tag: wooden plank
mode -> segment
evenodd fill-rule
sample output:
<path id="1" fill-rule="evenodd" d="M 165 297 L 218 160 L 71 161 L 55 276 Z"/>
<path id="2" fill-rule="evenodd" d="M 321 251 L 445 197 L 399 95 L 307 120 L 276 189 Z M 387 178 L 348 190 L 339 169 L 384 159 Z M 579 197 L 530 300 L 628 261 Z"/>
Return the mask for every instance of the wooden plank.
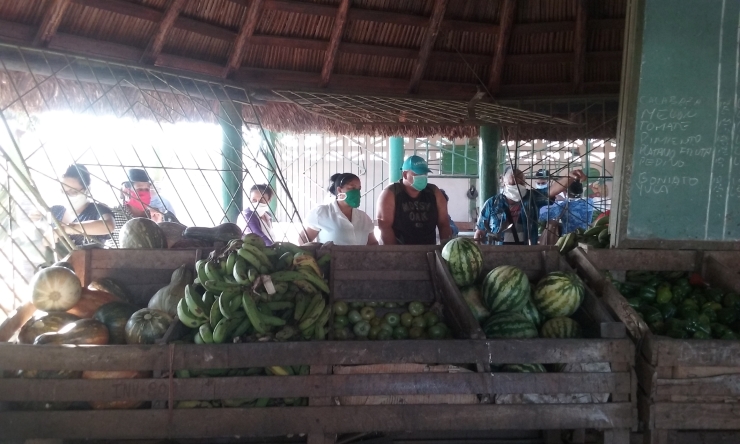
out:
<path id="1" fill-rule="evenodd" d="M 737 430 L 740 426 L 738 415 L 739 405 L 735 403 L 657 403 L 652 407 L 655 420 L 655 428 L 677 430 Z"/>
<path id="2" fill-rule="evenodd" d="M 224 69 L 222 77 L 229 78 L 233 73 L 237 69 L 241 66 L 244 54 L 246 50 L 249 40 L 254 32 L 258 21 L 262 0 L 252 0 L 246 14 L 238 35 L 231 49 L 226 67 Z"/>
<path id="3" fill-rule="evenodd" d="M 735 272 L 715 258 L 710 256 L 706 256 L 702 262 L 702 274 L 705 280 L 715 287 L 728 291 L 740 292 L 740 276 Z"/>
<path id="4" fill-rule="evenodd" d="M 413 301 L 419 301 L 427 303 L 433 302 L 434 296 L 434 290 L 430 280 L 424 281 L 404 281 L 406 280 L 392 281 L 366 280 L 367 281 L 354 280 L 350 281 L 334 281 L 334 285 L 332 289 L 332 296 L 335 300 L 360 301 L 366 300 L 408 302 Z"/>
<path id="5" fill-rule="evenodd" d="M 706 251 L 705 254 L 705 259 L 710 257 L 716 260 L 723 265 L 731 269 L 736 273 L 740 273 L 740 252 L 736 251 Z"/>
<path id="6" fill-rule="evenodd" d="M 447 307 L 460 324 L 460 328 L 472 339 L 485 339 L 485 335 L 481 329 L 478 322 L 463 299 L 458 287 L 455 285 L 451 275 L 447 266 L 439 251 L 428 253 L 434 269 L 431 274 L 436 277 L 440 285 L 441 295 L 443 304 Z"/>
<path id="7" fill-rule="evenodd" d="M 335 246 L 332 251 L 332 264 L 336 262 L 335 270 L 407 270 L 428 271 L 426 252 L 442 249 L 436 246 L 386 246 L 363 246 L 359 247 Z"/>
<path id="8" fill-rule="evenodd" d="M 49 48 L 92 57 L 102 57 L 113 61 L 117 61 L 137 63 L 140 59 L 142 53 L 141 49 L 129 46 L 82 37 L 75 36 L 70 34 L 56 33 L 48 45 Z"/>
<path id="9" fill-rule="evenodd" d="M 173 272 L 176 268 L 168 269 L 148 269 L 134 268 L 130 266 L 126 268 L 112 269 L 93 269 L 90 275 L 91 280 L 106 278 L 110 278 L 123 283 L 129 287 L 148 285 L 159 285 L 161 287 L 169 283 Z M 136 282 L 135 286 L 128 283 L 130 282 Z"/>
<path id="10" fill-rule="evenodd" d="M 488 92 L 494 96 L 498 95 L 500 89 L 506 55 L 516 13 L 516 0 L 503 0 L 502 10 L 501 8 L 499 31 L 497 36 L 495 49 L 488 80 Z"/>
<path id="11" fill-rule="evenodd" d="M 740 341 L 718 340 L 679 340 L 663 337 L 655 337 L 655 342 L 659 344 L 657 355 L 657 365 L 666 367 L 679 366 L 740 366 Z"/>
<path id="12" fill-rule="evenodd" d="M 654 391 L 657 383 L 657 370 L 642 356 L 638 356 L 635 366 L 635 369 L 639 384 L 642 389 L 650 399 L 655 395 Z"/>
<path id="13" fill-rule="evenodd" d="M 573 61 L 573 89 L 574 93 L 582 93 L 585 79 L 586 64 L 587 34 L 587 21 L 588 17 L 587 4 L 587 0 L 577 0 L 576 6 L 577 10 L 576 20 L 574 30 L 574 40 L 573 44 L 574 48 Z"/>
<path id="14" fill-rule="evenodd" d="M 606 404 L 524 405 L 404 405 L 317 407 L 281 407 L 258 409 L 189 409 L 169 411 L 161 410 L 23 412 L 4 412 L 0 417 L 0 439 L 46 438 L 89 439 L 117 438 L 124 439 L 191 438 L 282 436 L 286 434 L 311 433 L 401 432 L 412 430 L 449 430 L 552 429 L 593 428 L 606 429 L 631 427 L 630 404 L 626 403 Z"/>
<path id="15" fill-rule="evenodd" d="M 38 30 L 34 39 L 34 46 L 46 46 L 50 41 L 56 32 L 70 3 L 70 0 L 53 0 L 45 12 Z"/>
<path id="16" fill-rule="evenodd" d="M 730 397 L 735 396 L 740 396 L 740 375 L 735 374 L 731 375 L 726 375 L 700 378 L 680 379 L 657 379 L 656 388 L 656 395 L 661 396 L 709 396 L 713 395 Z"/>
<path id="17" fill-rule="evenodd" d="M 604 431 L 604 444 L 630 444 L 630 428 L 622 428 L 620 429 L 610 429 Z"/>
<path id="18" fill-rule="evenodd" d="M 338 374 L 314 373 L 309 376 L 290 376 L 284 377 L 266 376 L 174 379 L 171 386 L 174 400 L 198 400 L 276 397 L 311 397 L 312 407 L 316 398 L 326 398 L 324 405 L 331 405 L 330 397 L 338 396 L 442 395 L 455 394 L 486 393 L 509 394 L 532 393 L 547 394 L 596 392 L 617 395 L 629 395 L 631 388 L 629 372 L 612 373 L 440 373 L 427 373 Z M 0 401 L 40 401 L 51 402 L 62 401 L 165 400 L 169 399 L 170 380 L 165 379 L 77 380 L 53 380 L 11 379 L 0 379 Z M 319 368 L 328 366 L 313 366 Z"/>
<path id="19" fill-rule="evenodd" d="M 349 365 L 391 363 L 427 363 L 448 364 L 475 363 L 481 360 L 496 364 L 515 363 L 539 363 L 634 362 L 634 347 L 629 340 L 581 339 L 526 339 L 522 340 L 412 340 L 361 342 L 352 341 L 261 343 L 202 345 L 186 344 L 174 346 L 173 369 L 264 367 L 270 365 Z M 61 367 L 68 370 L 170 370 L 168 346 L 43 346 L 0 344 L 0 368 L 11 370 L 24 369 L 55 370 Z"/>
<path id="20" fill-rule="evenodd" d="M 685 431 L 677 433 L 675 444 L 735 444 L 740 442 L 740 430 L 736 431 L 725 432 L 713 431 Z"/>
<path id="21" fill-rule="evenodd" d="M 379 271 L 373 270 L 336 270 L 332 278 L 339 281 L 350 281 L 363 280 L 370 281 L 374 280 L 381 281 L 430 281 L 430 275 L 428 271 L 422 270 L 383 270 Z"/>
<path id="22" fill-rule="evenodd" d="M 157 58 L 161 52 L 166 40 L 167 35 L 174 25 L 181 11 L 185 4 L 185 0 L 171 0 L 164 13 L 156 31 L 142 57 L 142 63 L 153 63 Z"/>
<path id="23" fill-rule="evenodd" d="M 502 265 L 513 265 L 525 271 L 532 270 L 543 271 L 543 262 L 542 251 L 554 250 L 549 247 L 511 246 L 482 246 L 481 249 L 483 256 L 483 271 L 485 272 Z"/>
<path id="24" fill-rule="evenodd" d="M 148 269 L 156 269 L 173 270 L 183 265 L 194 265 L 196 258 L 196 250 L 191 249 L 177 250 L 147 250 L 125 249 L 98 249 L 96 250 L 91 250 L 91 260 L 94 269 L 107 269 L 130 268 L 134 265 L 139 268 Z"/>
<path id="25" fill-rule="evenodd" d="M 321 74 L 321 82 L 319 86 L 324 87 L 328 85 L 335 62 L 336 57 L 344 30 L 350 5 L 350 0 L 341 0 L 339 7 L 337 11 L 328 47 L 325 56 Z"/>
<path id="26" fill-rule="evenodd" d="M 218 64 L 186 58 L 169 54 L 160 54 L 154 62 L 155 66 L 172 69 L 188 71 L 214 77 L 220 76 L 223 70 L 222 66 Z"/>
<path id="27" fill-rule="evenodd" d="M 660 271 L 694 271 L 697 265 L 696 252 L 691 250 L 681 250 L 668 252 L 659 250 L 638 250 L 616 249 L 592 249 L 587 252 L 588 259 L 600 270 L 637 270 Z"/>
<path id="28" fill-rule="evenodd" d="M 408 92 L 413 94 L 417 92 L 426 68 L 428 60 L 440 29 L 440 26 L 445 14 L 448 0 L 435 0 L 432 13 L 419 51 L 419 56 L 414 66 L 408 88 Z"/>
<path id="29" fill-rule="evenodd" d="M 672 367 L 671 379 L 678 379 L 702 378 L 725 375 L 732 375 L 740 373 L 740 367 L 714 367 L 716 366 L 708 367 L 705 366 L 701 367 Z"/>

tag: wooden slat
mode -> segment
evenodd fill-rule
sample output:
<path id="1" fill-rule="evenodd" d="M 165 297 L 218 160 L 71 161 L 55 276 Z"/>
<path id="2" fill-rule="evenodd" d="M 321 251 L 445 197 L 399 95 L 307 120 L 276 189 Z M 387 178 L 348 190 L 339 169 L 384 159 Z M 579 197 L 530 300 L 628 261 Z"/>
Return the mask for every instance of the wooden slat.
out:
<path id="1" fill-rule="evenodd" d="M 734 403 L 657 403 L 652 406 L 655 428 L 661 429 L 682 430 L 737 430 L 740 426 L 738 419 L 738 404 Z"/>
<path id="2" fill-rule="evenodd" d="M 185 4 L 185 0 L 171 0 L 164 13 L 156 31 L 142 57 L 142 63 L 153 63 L 160 54 L 165 43 L 167 35 L 174 25 L 181 11 Z"/>
<path id="3" fill-rule="evenodd" d="M 370 300 L 381 301 L 385 301 L 408 302 L 417 300 L 426 303 L 431 303 L 433 300 L 433 290 L 431 282 L 427 276 L 427 281 L 410 281 L 402 280 L 394 281 L 368 280 L 364 281 L 360 280 L 343 281 L 335 280 L 332 289 L 332 296 L 335 300 L 358 301 Z"/>
<path id="4" fill-rule="evenodd" d="M 91 260 L 94 269 L 114 269 L 126 267 L 129 268 L 134 264 L 139 268 L 150 269 L 160 269 L 164 270 L 175 269 L 183 265 L 190 265 L 195 263 L 196 259 L 196 250 L 136 250 L 114 249 L 98 249 L 96 250 L 89 250 L 91 255 Z M 76 250 L 73 254 L 77 254 Z"/>
<path id="5" fill-rule="evenodd" d="M 574 47 L 573 62 L 573 85 L 575 93 L 582 93 L 585 77 L 586 53 L 587 45 L 587 0 L 577 0 L 576 6 L 577 10 L 576 20 L 574 29 L 574 39 L 573 43 Z"/>
<path id="6" fill-rule="evenodd" d="M 705 256 L 702 264 L 703 272 L 702 274 L 706 282 L 709 282 L 712 286 L 720 288 L 727 291 L 740 291 L 740 275 L 739 275 L 728 267 L 721 263 L 716 258 L 709 256 Z"/>
<path id="7" fill-rule="evenodd" d="M 362 396 L 474 394 L 490 393 L 505 394 L 521 394 L 532 393 L 547 394 L 596 392 L 601 393 L 630 394 L 630 373 L 419 373 L 401 374 L 388 374 L 315 375 L 282 377 L 266 376 L 174 379 L 171 386 L 174 400 L 199 400 L 252 398 Z M 67 380 L 0 379 L 0 401 L 61 401 L 168 400 L 170 384 L 169 379 Z"/>
<path id="8" fill-rule="evenodd" d="M 479 324 L 463 299 L 457 287 L 454 282 L 447 266 L 439 251 L 427 253 L 432 256 L 433 271 L 432 273 L 440 284 L 443 304 L 448 307 L 450 312 L 457 314 L 457 321 L 461 330 L 465 332 L 471 339 L 485 339 L 485 335 L 482 331 Z"/>
<path id="9" fill-rule="evenodd" d="M 657 351 L 657 366 L 665 367 L 678 366 L 740 366 L 740 341 L 718 340 L 677 340 L 665 337 L 654 337 L 654 342 L 658 344 Z"/>
<path id="10" fill-rule="evenodd" d="M 489 93 L 495 96 L 499 93 L 508 44 L 511 34 L 516 13 L 516 0 L 503 0 L 500 16 L 500 25 L 493 58 L 489 74 L 488 85 Z"/>
<path id="11" fill-rule="evenodd" d="M 670 251 L 670 254 L 664 250 L 637 250 L 615 249 L 592 249 L 587 252 L 588 259 L 600 270 L 637 270 L 660 271 L 677 271 L 681 270 L 690 271 L 694 271 L 697 266 L 697 257 L 695 251 L 686 250 Z"/>
<path id="12" fill-rule="evenodd" d="M 350 0 L 342 0 L 337 11 L 328 47 L 325 56 L 321 74 L 321 82 L 320 86 L 324 87 L 328 85 L 332 71 L 334 67 L 336 57 L 344 30 L 350 5 Z"/>
<path id="13" fill-rule="evenodd" d="M 429 271 L 421 270 L 383 270 L 379 271 L 371 270 L 337 270 L 332 278 L 336 280 L 344 281 L 365 280 L 392 281 L 430 281 Z"/>
<path id="14" fill-rule="evenodd" d="M 435 0 L 431 17 L 422 42 L 419 52 L 419 56 L 414 67 L 409 84 L 408 93 L 417 93 L 419 84 L 423 76 L 433 47 L 438 35 L 441 23 L 444 17 L 448 0 Z"/>
<path id="15" fill-rule="evenodd" d="M 439 248 L 432 246 L 404 246 L 400 247 L 380 246 L 346 247 L 335 246 L 332 252 L 332 260 L 336 270 L 366 270 L 389 271 L 405 270 L 412 271 L 423 271 L 428 272 L 426 253 Z"/>
<path id="16" fill-rule="evenodd" d="M 169 411 L 165 410 L 22 412 L 4 412 L 0 417 L 0 439 L 40 438 L 93 439 L 111 438 L 126 439 L 191 438 L 282 436 L 286 434 L 335 432 L 340 433 L 423 430 L 512 430 L 593 428 L 604 429 L 631 427 L 631 405 L 627 403 L 605 404 L 523 405 L 403 405 L 316 407 L 281 407 L 257 409 L 190 409 Z"/>
<path id="17" fill-rule="evenodd" d="M 129 46 L 81 37 L 75 36 L 70 34 L 56 33 L 47 46 L 51 49 L 56 49 L 73 53 L 94 57 L 102 57 L 114 61 L 131 62 L 136 63 L 140 60 L 143 50 Z"/>
<path id="18" fill-rule="evenodd" d="M 235 41 L 232 47 L 227 64 L 223 72 L 222 77 L 226 78 L 230 77 L 233 72 L 241 66 L 244 54 L 248 43 L 256 27 L 259 17 L 262 0 L 252 0 L 252 1 L 245 15 L 245 18 Z"/>
<path id="19" fill-rule="evenodd" d="M 669 396 L 673 395 L 688 396 L 709 396 L 713 395 L 724 396 L 740 396 L 740 375 L 736 374 L 710 377 L 683 379 L 658 379 L 656 386 L 656 396 Z"/>
<path id="20" fill-rule="evenodd" d="M 70 0 L 53 0 L 44 14 L 42 21 L 34 40 L 34 46 L 46 46 L 49 42 L 56 32 L 67 9 L 70 3 Z"/>
<path id="21" fill-rule="evenodd" d="M 214 63 L 196 60 L 169 54 L 160 54 L 155 61 L 155 66 L 166 68 L 193 72 L 204 75 L 214 77 L 219 77 L 223 71 L 223 66 Z"/>
<path id="22" fill-rule="evenodd" d="M 0 344 L 0 368 L 11 370 L 23 369 L 54 370 L 61 368 L 68 370 L 166 370 L 170 368 L 168 347 L 173 347 L 173 369 L 262 367 L 272 365 L 350 365 L 392 363 L 450 364 L 475 363 L 483 359 L 495 364 L 516 363 L 547 363 L 634 362 L 634 345 L 628 340 L 582 339 L 536 339 L 527 340 L 424 340 L 357 342 L 353 341 L 333 342 L 302 342 L 196 345 L 192 344 L 161 346 L 43 346 Z"/>

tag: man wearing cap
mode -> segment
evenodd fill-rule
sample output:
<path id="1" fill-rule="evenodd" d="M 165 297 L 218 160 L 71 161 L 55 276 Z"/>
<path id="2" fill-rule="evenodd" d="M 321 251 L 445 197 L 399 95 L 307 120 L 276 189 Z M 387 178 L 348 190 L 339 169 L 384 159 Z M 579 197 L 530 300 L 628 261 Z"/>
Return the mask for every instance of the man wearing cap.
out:
<path id="1" fill-rule="evenodd" d="M 541 169 L 536 172 L 535 177 L 535 189 L 542 190 L 546 190 L 549 186 L 549 173 L 547 169 Z M 547 193 L 546 191 L 543 192 Z"/>
<path id="2" fill-rule="evenodd" d="M 426 162 L 421 156 L 412 155 L 405 160 L 402 167 L 402 179 L 386 188 L 379 197 L 377 215 L 378 223 L 381 233 L 381 243 L 385 245 L 403 244 L 408 245 L 436 245 L 437 231 L 439 229 L 439 239 L 444 242 L 452 237 L 447 208 L 447 201 L 437 186 L 427 183 L 428 175 L 430 171 Z"/>

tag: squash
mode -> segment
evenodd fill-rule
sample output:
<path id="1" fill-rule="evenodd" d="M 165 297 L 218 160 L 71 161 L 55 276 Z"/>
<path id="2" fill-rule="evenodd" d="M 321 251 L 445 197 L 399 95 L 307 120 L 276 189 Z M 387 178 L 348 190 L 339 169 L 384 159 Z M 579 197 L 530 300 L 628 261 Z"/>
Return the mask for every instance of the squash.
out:
<path id="1" fill-rule="evenodd" d="M 216 227 L 188 227 L 183 233 L 183 238 L 197 239 L 209 242 L 227 242 L 234 239 L 240 239 L 242 236 L 242 230 L 236 224 L 230 223 L 224 223 Z"/>
<path id="2" fill-rule="evenodd" d="M 128 302 L 135 305 L 135 301 L 133 297 L 125 286 L 119 282 L 109 278 L 100 278 L 92 281 L 87 287 L 92 290 L 102 291 L 117 296 L 120 300 Z"/>
<path id="3" fill-rule="evenodd" d="M 120 299 L 114 295 L 101 291 L 90 290 L 86 288 L 87 289 L 82 289 L 82 294 L 78 303 L 70 309 L 66 311 L 81 318 L 91 318 L 99 308 L 106 304 L 111 302 L 120 301 Z"/>
<path id="4" fill-rule="evenodd" d="M 135 371 L 84 371 L 82 374 L 82 379 L 141 379 L 151 377 L 151 372 Z M 135 409 L 141 407 L 146 401 L 134 400 L 119 400 L 115 401 L 88 401 L 93 409 Z"/>
<path id="5" fill-rule="evenodd" d="M 79 379 L 82 375 L 82 371 L 58 370 L 46 370 L 42 371 L 36 370 L 22 370 L 16 373 L 18 378 L 27 379 Z M 77 403 L 73 402 L 52 402 L 29 401 L 16 403 L 17 408 L 23 410 L 63 410 L 68 409 Z"/>
<path id="6" fill-rule="evenodd" d="M 53 332 L 57 332 L 65 326 L 81 319 L 77 316 L 64 312 L 53 312 L 49 313 L 43 312 L 36 312 L 33 318 L 24 324 L 19 333 L 18 338 L 19 343 L 24 344 L 33 344 L 36 338 L 41 334 Z"/>
<path id="7" fill-rule="evenodd" d="M 36 311 L 36 307 L 30 302 L 26 302 L 8 315 L 8 316 L 0 325 L 0 342 L 5 342 L 10 340 L 16 332 L 20 330 L 33 316 Z M 2 377 L 2 372 L 0 372 L 0 377 Z"/>
<path id="8" fill-rule="evenodd" d="M 79 301 L 81 294 L 81 284 L 79 279 L 75 273 L 67 268 L 53 266 L 41 270 L 35 274 L 30 283 L 31 292 L 31 299 L 37 309 L 44 311 L 65 311 L 70 309 Z"/>
<path id="9" fill-rule="evenodd" d="M 164 234 L 167 245 L 167 248 L 170 248 L 179 241 L 183 239 L 183 233 L 187 227 L 185 225 L 175 222 L 160 222 L 158 225 Z"/>
<path id="10" fill-rule="evenodd" d="M 57 332 L 44 333 L 38 336 L 34 341 L 34 345 L 58 344 L 89 345 L 104 345 L 108 343 L 109 339 L 109 333 L 107 328 L 102 322 L 92 319 L 81 319 L 65 326 Z"/>
<path id="11" fill-rule="evenodd" d="M 154 309 L 147 308 L 139 310 L 132 315 L 125 326 L 126 340 L 126 344 L 154 344 L 156 340 L 161 339 L 167 331 L 173 321 L 173 317 L 163 311 Z"/>
<path id="12" fill-rule="evenodd" d="M 189 284 L 193 282 L 193 278 L 191 269 L 183 265 L 172 273 L 170 283 L 166 286 L 158 290 L 148 303 L 148 308 L 153 309 L 160 310 L 165 312 L 172 316 L 176 316 L 177 312 L 177 304 L 184 296 L 185 287 Z"/>
<path id="13" fill-rule="evenodd" d="M 126 222 L 121 228 L 119 234 L 119 248 L 130 249 L 159 249 L 166 248 L 167 244 L 164 233 L 159 227 L 156 222 L 146 218 L 135 218 Z"/>
<path id="14" fill-rule="evenodd" d="M 109 302 L 98 309 L 93 316 L 93 319 L 97 320 L 105 324 L 109 332 L 109 344 L 126 344 L 125 325 L 132 314 L 139 309 L 135 306 L 126 302 Z"/>

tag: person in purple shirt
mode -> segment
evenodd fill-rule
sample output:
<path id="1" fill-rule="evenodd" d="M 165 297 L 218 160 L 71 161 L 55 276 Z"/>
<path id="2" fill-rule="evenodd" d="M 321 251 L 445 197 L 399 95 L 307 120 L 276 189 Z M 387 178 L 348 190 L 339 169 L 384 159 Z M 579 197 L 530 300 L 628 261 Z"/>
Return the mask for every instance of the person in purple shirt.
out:
<path id="1" fill-rule="evenodd" d="M 244 233 L 253 233 L 258 235 L 263 238 L 267 246 L 272 245 L 275 240 L 274 234 L 272 230 L 273 217 L 269 207 L 269 203 L 273 196 L 273 191 L 269 185 L 263 184 L 256 184 L 250 190 L 250 198 L 252 206 L 245 209 L 243 214 L 247 224 Z"/>

